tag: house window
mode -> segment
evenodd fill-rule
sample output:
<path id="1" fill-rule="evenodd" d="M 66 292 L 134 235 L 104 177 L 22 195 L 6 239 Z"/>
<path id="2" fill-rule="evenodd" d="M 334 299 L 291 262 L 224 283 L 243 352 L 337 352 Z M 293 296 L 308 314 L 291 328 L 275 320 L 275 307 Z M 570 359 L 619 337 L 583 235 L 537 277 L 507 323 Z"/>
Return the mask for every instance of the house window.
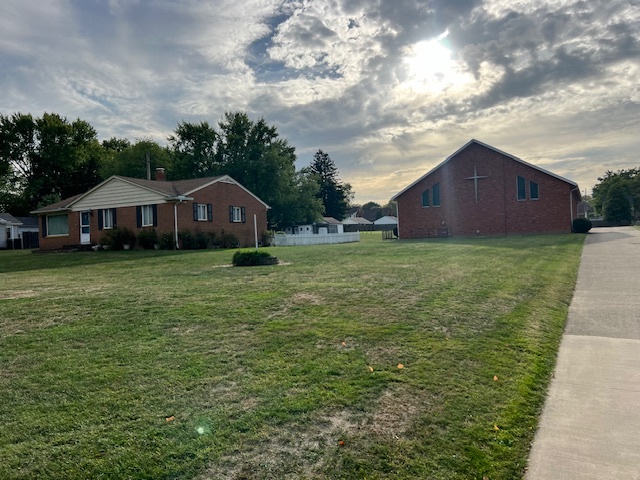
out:
<path id="1" fill-rule="evenodd" d="M 526 186 L 525 178 L 520 176 L 517 176 L 517 201 L 526 200 L 526 189 L 525 184 Z"/>
<path id="2" fill-rule="evenodd" d="M 203 204 L 193 203 L 193 221 L 205 221 L 212 222 L 213 218 L 212 204 Z"/>
<path id="3" fill-rule="evenodd" d="M 440 187 L 438 182 L 437 184 L 433 185 L 432 189 L 433 191 L 433 206 L 440 206 Z"/>
<path id="4" fill-rule="evenodd" d="M 50 215 L 46 217 L 46 234 L 43 236 L 60 236 L 69 234 L 68 221 L 68 214 L 63 214 L 61 215 Z"/>
<path id="5" fill-rule="evenodd" d="M 158 223 L 157 206 L 156 204 L 152 205 L 136 206 L 136 223 L 138 228 L 150 226 L 157 226 Z"/>
<path id="6" fill-rule="evenodd" d="M 229 206 L 229 221 L 233 223 L 246 223 L 246 212 L 245 207 Z"/>
<path id="7" fill-rule="evenodd" d="M 426 189 L 422 194 L 422 206 L 425 207 L 429 207 L 430 205 L 430 193 L 429 189 Z"/>
<path id="8" fill-rule="evenodd" d="M 142 207 L 142 225 L 143 227 L 148 226 L 153 226 L 153 213 L 152 206 L 150 205 L 146 205 Z"/>
<path id="9" fill-rule="evenodd" d="M 539 188 L 537 183 L 530 180 L 529 185 L 530 199 L 535 200 L 539 199 Z"/>
<path id="10" fill-rule="evenodd" d="M 99 229 L 111 229 L 116 226 L 115 217 L 116 217 L 115 213 L 115 209 L 104 209 L 99 216 L 99 222 L 101 219 L 101 225 L 99 225 Z"/>
<path id="11" fill-rule="evenodd" d="M 207 219 L 207 215 L 206 204 L 197 204 L 198 213 L 197 211 L 199 221 L 206 221 Z"/>

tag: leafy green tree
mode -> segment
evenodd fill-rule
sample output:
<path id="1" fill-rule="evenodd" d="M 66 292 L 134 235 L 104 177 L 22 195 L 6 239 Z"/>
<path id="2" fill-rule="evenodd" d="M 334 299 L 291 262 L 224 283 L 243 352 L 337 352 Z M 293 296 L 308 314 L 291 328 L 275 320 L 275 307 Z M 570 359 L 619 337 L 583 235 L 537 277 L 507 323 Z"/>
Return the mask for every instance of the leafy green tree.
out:
<path id="1" fill-rule="evenodd" d="M 627 186 L 622 182 L 616 182 L 609 188 L 607 198 L 603 207 L 604 221 L 622 222 L 631 221 L 632 217 L 630 198 Z"/>
<path id="2" fill-rule="evenodd" d="M 308 224 L 321 220 L 323 212 L 323 206 L 321 200 L 317 197 L 320 187 L 315 176 L 310 173 L 309 169 L 302 169 L 296 173 L 293 188 L 285 190 L 282 200 L 282 207 L 277 214 L 278 216 L 272 217 L 272 221 L 280 229 L 291 227 L 295 225 Z"/>
<path id="3" fill-rule="evenodd" d="M 282 228 L 295 223 L 301 218 L 314 218 L 317 204 L 310 195 L 316 185 L 303 173 L 296 172 L 295 165 L 296 157 L 295 148 L 279 136 L 276 127 L 268 125 L 264 119 L 252 121 L 245 112 L 226 112 L 215 130 L 206 121 L 195 124 L 184 122 L 180 124 L 169 140 L 176 173 L 172 178 L 188 178 L 228 174 L 263 200 L 271 207 L 269 211 L 269 222 L 273 228 Z"/>
<path id="4" fill-rule="evenodd" d="M 389 201 L 387 204 L 382 207 L 382 216 L 392 216 L 397 217 L 397 202 L 393 201 Z"/>
<path id="5" fill-rule="evenodd" d="M 218 126 L 218 137 L 216 153 L 217 174 L 228 174 L 270 205 L 269 218 L 270 223 L 275 229 L 292 222 L 291 197 L 299 197 L 309 190 L 300 177 L 296 177 L 295 163 L 296 159 L 295 148 L 278 135 L 276 127 L 268 125 L 263 118 L 255 122 L 249 119 L 245 112 L 227 112 Z"/>
<path id="6" fill-rule="evenodd" d="M 310 171 L 317 176 L 320 187 L 318 195 L 322 202 L 324 207 L 324 215 L 333 217 L 339 220 L 344 219 L 346 211 L 349 207 L 350 201 L 352 197 L 351 186 L 348 184 L 343 184 L 338 177 L 338 170 L 334 162 L 329 155 L 321 150 L 318 150 L 314 156 L 310 166 Z"/>
<path id="7" fill-rule="evenodd" d="M 598 178 L 598 183 L 593 188 L 593 192 L 592 203 L 594 208 L 606 218 L 607 214 L 617 216 L 621 214 L 618 208 L 615 208 L 616 214 L 611 209 L 607 210 L 607 206 L 610 202 L 612 194 L 618 198 L 614 202 L 614 207 L 618 202 L 623 209 L 621 198 L 624 193 L 627 203 L 632 205 L 630 207 L 631 211 L 630 218 L 638 220 L 640 213 L 640 168 L 635 168 L 627 170 L 623 169 L 616 172 L 608 171 L 603 176 Z"/>
<path id="8" fill-rule="evenodd" d="M 113 175 L 118 175 L 136 178 L 147 178 L 147 170 L 146 161 L 147 155 L 149 156 L 152 179 L 156 168 L 161 167 L 171 171 L 173 164 L 173 157 L 169 149 L 161 146 L 156 142 L 150 139 L 145 139 L 139 140 L 133 145 L 126 139 L 121 140 L 113 139 L 103 142 L 102 146 L 105 150 L 105 157 L 100 170 L 103 178 L 107 178 Z M 170 175 L 167 176 L 171 179 L 178 179 Z"/>
<path id="9" fill-rule="evenodd" d="M 196 124 L 185 122 L 179 123 L 173 135 L 168 137 L 173 158 L 173 167 L 170 172 L 171 178 L 178 179 L 200 178 L 215 175 L 217 170 L 216 157 L 216 144 L 218 137 L 214 128 L 210 126 L 208 122 L 204 121 Z"/>
<path id="10" fill-rule="evenodd" d="M 12 211 L 18 214 L 26 214 L 37 207 L 43 197 L 50 196 L 65 198 L 85 191 L 100 181 L 99 167 L 102 160 L 103 151 L 96 137 L 96 132 L 90 124 L 80 119 L 71 122 L 57 114 L 44 113 L 41 118 L 34 118 L 30 115 L 16 113 L 9 116 L 0 115 L 0 163 L 4 172 L 9 168 L 2 196 L 13 200 Z"/>
<path id="11" fill-rule="evenodd" d="M 371 201 L 362 205 L 362 216 L 370 221 L 375 221 L 383 216 L 382 206 L 375 202 Z"/>

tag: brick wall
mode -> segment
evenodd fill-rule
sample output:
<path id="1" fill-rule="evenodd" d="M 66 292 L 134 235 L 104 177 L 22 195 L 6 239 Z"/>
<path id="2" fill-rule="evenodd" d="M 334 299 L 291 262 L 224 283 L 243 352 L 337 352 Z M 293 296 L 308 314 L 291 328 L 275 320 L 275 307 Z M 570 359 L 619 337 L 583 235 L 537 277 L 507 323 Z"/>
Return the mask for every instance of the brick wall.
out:
<path id="1" fill-rule="evenodd" d="M 571 219 L 577 215 L 577 195 L 573 200 L 573 215 L 570 211 L 570 193 L 573 188 L 570 184 L 481 145 L 472 143 L 430 174 L 398 197 L 399 225 L 400 238 L 422 238 L 437 235 L 445 230 L 453 236 L 498 235 L 562 232 L 571 232 Z M 422 207 L 422 192 L 429 188 L 431 203 L 434 184 L 440 184 L 440 206 Z M 517 175 L 525 177 L 527 200 L 517 201 Z M 537 182 L 539 189 L 539 200 L 530 199 L 529 181 Z M 474 168 L 478 177 L 477 182 L 478 187 L 477 200 L 474 185 Z"/>
<path id="2" fill-rule="evenodd" d="M 267 212 L 265 206 L 240 187 L 234 184 L 218 182 L 200 190 L 191 195 L 195 200 L 182 203 L 177 206 L 178 214 L 178 231 L 186 229 L 193 231 L 200 230 L 204 231 L 232 233 L 236 236 L 243 247 L 254 245 L 254 214 L 257 214 L 257 227 L 259 240 L 267 227 Z M 46 250 L 60 249 L 67 246 L 80 244 L 80 234 L 79 230 L 80 212 L 70 212 L 68 216 L 69 222 L 69 235 L 52 237 L 40 238 L 40 250 Z M 158 222 L 157 227 L 142 227 L 148 229 L 155 228 L 159 233 L 168 232 L 174 233 L 174 203 L 167 203 L 157 205 Z M 137 227 L 136 212 L 136 206 L 117 208 L 117 226 L 121 228 L 128 228 L 136 234 L 142 229 Z M 213 221 L 193 221 L 193 202 L 205 204 L 212 204 Z M 91 216 L 91 244 L 98 244 L 105 232 L 98 230 L 98 212 L 94 210 Z M 229 206 L 245 207 L 246 223 L 235 223 L 229 221 Z"/>

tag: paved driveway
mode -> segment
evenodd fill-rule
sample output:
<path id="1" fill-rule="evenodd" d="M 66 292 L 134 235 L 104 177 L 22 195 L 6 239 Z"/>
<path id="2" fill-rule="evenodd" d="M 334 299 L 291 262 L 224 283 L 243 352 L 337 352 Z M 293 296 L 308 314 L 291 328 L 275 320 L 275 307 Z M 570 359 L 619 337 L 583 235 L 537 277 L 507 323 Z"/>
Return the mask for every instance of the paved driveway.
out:
<path id="1" fill-rule="evenodd" d="M 561 344 L 555 371 L 530 456 L 526 480 L 604 480 L 609 479 L 640 480 L 640 231 L 630 227 L 593 229 L 587 237 L 582 255 L 577 284 L 569 311 L 568 321 Z"/>

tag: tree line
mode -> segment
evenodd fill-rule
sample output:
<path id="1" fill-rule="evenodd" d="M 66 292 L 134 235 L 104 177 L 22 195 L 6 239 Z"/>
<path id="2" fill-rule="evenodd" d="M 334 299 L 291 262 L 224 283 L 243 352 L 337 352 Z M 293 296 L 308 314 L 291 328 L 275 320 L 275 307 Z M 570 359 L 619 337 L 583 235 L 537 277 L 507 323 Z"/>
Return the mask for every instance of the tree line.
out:
<path id="1" fill-rule="evenodd" d="M 598 183 L 593 188 L 593 194 L 590 202 L 596 213 L 602 216 L 605 221 L 618 222 L 632 222 L 640 220 L 640 168 L 633 168 L 631 169 L 623 169 L 616 172 L 606 171 L 603 176 L 598 178 Z"/>
<path id="2" fill-rule="evenodd" d="M 113 175 L 147 178 L 147 156 L 153 172 L 158 167 L 164 167 L 169 180 L 176 180 L 223 175 L 229 175 L 270 205 L 269 222 L 272 228 L 282 229 L 292 225 L 311 223 L 325 216 L 343 219 L 353 197 L 351 186 L 339 179 L 337 167 L 328 154 L 319 149 L 308 167 L 296 170 L 296 149 L 263 119 L 252 121 L 245 112 L 227 112 L 215 127 L 207 122 L 181 122 L 167 139 L 168 145 L 162 146 L 149 138 L 131 142 L 125 138 L 113 138 L 99 142 L 96 131 L 88 122 L 78 119 L 72 122 L 55 113 L 45 113 L 39 118 L 20 113 L 0 116 L 0 210 L 26 216 L 32 210 L 84 192 Z"/>

